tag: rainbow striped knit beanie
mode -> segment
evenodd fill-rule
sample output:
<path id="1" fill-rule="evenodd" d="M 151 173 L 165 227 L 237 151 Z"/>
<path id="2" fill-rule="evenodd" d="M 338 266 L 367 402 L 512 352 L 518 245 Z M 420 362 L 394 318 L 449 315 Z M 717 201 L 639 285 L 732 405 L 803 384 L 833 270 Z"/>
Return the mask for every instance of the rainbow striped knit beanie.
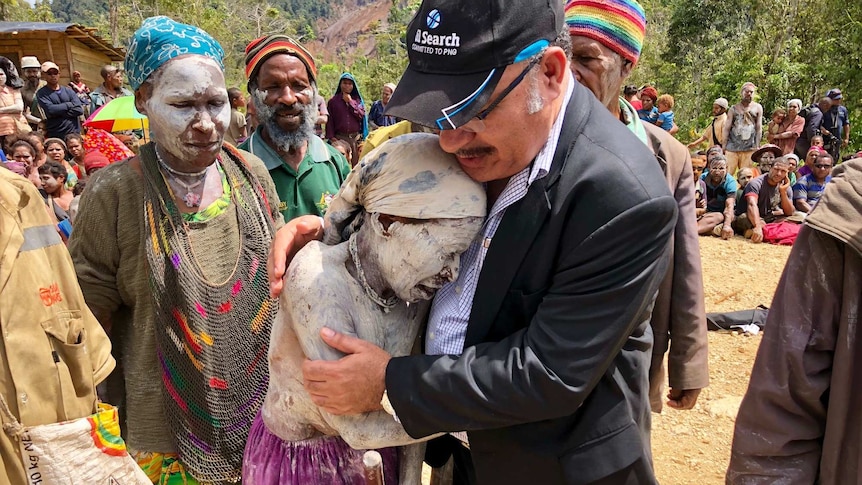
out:
<path id="1" fill-rule="evenodd" d="M 565 5 L 565 20 L 571 36 L 584 36 L 600 42 L 636 65 L 643 45 L 646 21 L 644 9 L 636 0 L 568 0 Z"/>

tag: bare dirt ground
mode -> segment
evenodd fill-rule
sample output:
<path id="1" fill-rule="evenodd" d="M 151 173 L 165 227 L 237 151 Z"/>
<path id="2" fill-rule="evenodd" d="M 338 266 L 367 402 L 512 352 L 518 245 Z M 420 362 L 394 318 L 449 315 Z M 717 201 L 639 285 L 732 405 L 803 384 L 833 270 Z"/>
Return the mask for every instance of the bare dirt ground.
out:
<path id="1" fill-rule="evenodd" d="M 702 392 L 694 409 L 687 411 L 677 411 L 666 407 L 662 414 L 653 414 L 652 429 L 653 456 L 657 479 L 664 485 L 700 485 L 723 484 L 731 446 L 735 416 L 746 389 L 761 337 L 729 333 L 709 332 L 710 386 Z M 791 247 L 755 244 L 738 236 L 728 241 L 713 237 L 700 237 L 703 262 L 706 312 L 722 312 L 754 308 L 760 304 L 770 306 L 773 295 Z M 423 485 L 430 482 L 430 469 L 425 465 Z"/>
<path id="2" fill-rule="evenodd" d="M 702 392 L 695 408 L 689 411 L 677 411 L 666 407 L 661 415 L 653 414 L 652 437 L 654 460 L 657 477 L 663 485 L 703 484 L 723 484 L 731 446 L 734 422 L 740 402 L 747 388 L 750 373 L 761 337 L 727 333 L 709 332 L 710 386 Z M 789 246 L 756 245 L 738 236 L 728 242 L 713 237 L 702 237 L 700 241 L 703 261 L 706 311 L 710 313 L 754 308 L 759 304 L 770 306 L 774 291 L 790 251 Z"/>

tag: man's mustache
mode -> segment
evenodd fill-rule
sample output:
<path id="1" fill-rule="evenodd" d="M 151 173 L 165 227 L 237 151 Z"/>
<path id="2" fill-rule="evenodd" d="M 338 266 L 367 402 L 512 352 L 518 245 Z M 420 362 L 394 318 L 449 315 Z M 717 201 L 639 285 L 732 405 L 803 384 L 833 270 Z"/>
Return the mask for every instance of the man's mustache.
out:
<path id="1" fill-rule="evenodd" d="M 291 105 L 287 105 L 279 103 L 279 104 L 273 107 L 273 113 L 276 115 L 293 115 L 302 114 L 304 105 L 298 104 Z"/>
<path id="2" fill-rule="evenodd" d="M 479 157 L 492 154 L 493 153 L 493 149 L 489 147 L 477 147 L 475 148 L 470 148 L 458 150 L 455 155 L 462 158 L 468 158 Z"/>

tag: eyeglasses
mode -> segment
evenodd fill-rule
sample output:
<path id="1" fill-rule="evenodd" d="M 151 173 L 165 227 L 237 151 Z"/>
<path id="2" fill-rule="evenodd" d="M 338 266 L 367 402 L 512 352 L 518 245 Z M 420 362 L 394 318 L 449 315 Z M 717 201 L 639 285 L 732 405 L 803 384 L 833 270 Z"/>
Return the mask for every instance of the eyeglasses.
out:
<path id="1" fill-rule="evenodd" d="M 448 130 L 457 128 L 466 131 L 474 133 L 479 133 L 485 130 L 484 120 L 503 100 L 508 95 L 520 84 L 532 68 L 542 60 L 542 55 L 537 55 L 515 79 L 498 95 L 496 99 L 489 104 L 487 108 L 483 109 L 466 123 L 458 127 L 448 126 L 443 126 L 441 120 L 437 120 L 438 127 L 442 130 Z"/>
<path id="2" fill-rule="evenodd" d="M 833 165 L 829 164 L 815 164 L 814 167 L 818 169 L 831 169 Z"/>

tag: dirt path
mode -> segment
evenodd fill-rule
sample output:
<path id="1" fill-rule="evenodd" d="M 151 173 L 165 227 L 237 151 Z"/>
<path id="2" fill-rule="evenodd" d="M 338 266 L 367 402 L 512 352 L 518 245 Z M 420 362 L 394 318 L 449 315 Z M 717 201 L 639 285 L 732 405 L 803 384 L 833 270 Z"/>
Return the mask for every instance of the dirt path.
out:
<path id="1" fill-rule="evenodd" d="M 653 415 L 652 438 L 655 468 L 658 479 L 664 485 L 698 484 L 703 485 L 724 483 L 724 476 L 729 458 L 735 417 L 742 397 L 746 390 L 751 370 L 761 337 L 709 332 L 710 386 L 702 392 L 695 409 L 688 411 L 665 410 L 661 415 Z M 759 304 L 770 305 L 772 296 L 790 251 L 789 247 L 766 245 L 755 245 L 739 237 L 726 241 L 711 237 L 701 238 L 706 306 L 707 312 L 728 311 L 754 308 Z"/>

